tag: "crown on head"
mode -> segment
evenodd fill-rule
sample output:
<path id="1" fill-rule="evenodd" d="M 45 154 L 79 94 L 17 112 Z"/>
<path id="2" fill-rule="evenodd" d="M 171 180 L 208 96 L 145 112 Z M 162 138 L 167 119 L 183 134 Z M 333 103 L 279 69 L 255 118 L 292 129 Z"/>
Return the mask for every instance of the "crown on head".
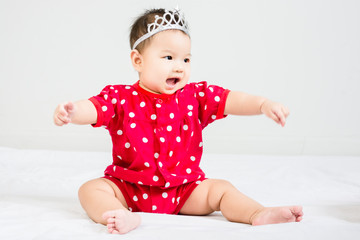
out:
<path id="1" fill-rule="evenodd" d="M 189 31 L 187 22 L 186 21 L 182 12 L 177 8 L 173 9 L 175 10 L 171 10 L 165 9 L 165 13 L 161 16 L 156 15 L 155 18 L 154 22 L 147 25 L 147 33 L 142 36 L 138 39 L 135 42 L 132 48 L 133 51 L 141 42 L 162 31 L 169 30 L 180 30 L 189 35 Z"/>

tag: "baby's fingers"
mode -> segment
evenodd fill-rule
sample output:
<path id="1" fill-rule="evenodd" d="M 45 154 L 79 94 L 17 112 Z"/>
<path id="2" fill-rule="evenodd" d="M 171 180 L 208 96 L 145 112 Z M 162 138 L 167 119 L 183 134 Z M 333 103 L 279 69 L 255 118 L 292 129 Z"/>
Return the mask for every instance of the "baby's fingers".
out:
<path id="1" fill-rule="evenodd" d="M 67 117 L 63 115 L 59 114 L 54 117 L 54 121 L 55 125 L 60 126 L 64 126 L 62 125 L 66 124 L 70 123 L 70 118 Z"/>
<path id="2" fill-rule="evenodd" d="M 282 107 L 282 108 L 276 111 L 275 110 L 275 115 L 276 115 L 278 119 L 278 123 L 281 124 L 284 128 L 286 121 L 287 116 L 288 118 L 289 112 L 288 108 L 284 107 Z"/>
<path id="3" fill-rule="evenodd" d="M 282 113 L 284 112 L 279 111 L 274 114 L 276 115 L 278 119 L 277 123 L 278 123 L 283 127 L 284 127 L 286 122 L 286 118 L 284 114 Z"/>
<path id="4" fill-rule="evenodd" d="M 62 104 L 60 104 L 56 109 L 54 115 L 54 121 L 55 125 L 60 126 L 70 123 L 71 119 L 70 120 L 69 111 L 65 108 L 67 108 L 66 105 Z"/>
<path id="5" fill-rule="evenodd" d="M 282 125 L 281 119 L 279 117 L 276 113 L 277 112 L 270 112 L 267 116 L 273 120 L 277 123 Z"/>
<path id="6" fill-rule="evenodd" d="M 287 107 L 283 107 L 282 110 L 285 117 L 286 118 L 289 116 L 290 112 L 288 108 Z"/>

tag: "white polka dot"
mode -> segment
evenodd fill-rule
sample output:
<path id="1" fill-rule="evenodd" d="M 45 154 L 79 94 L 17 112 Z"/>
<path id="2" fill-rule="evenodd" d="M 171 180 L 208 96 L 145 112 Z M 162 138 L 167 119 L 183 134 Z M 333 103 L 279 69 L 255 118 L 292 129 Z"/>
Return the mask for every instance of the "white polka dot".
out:
<path id="1" fill-rule="evenodd" d="M 200 92 L 199 95 L 200 97 L 204 97 L 205 93 L 204 95 L 204 92 Z"/>
<path id="2" fill-rule="evenodd" d="M 135 118 L 135 114 L 132 112 L 130 112 L 129 115 L 129 117 L 133 118 L 134 116 Z"/>
<path id="3" fill-rule="evenodd" d="M 131 128 L 135 128 L 136 127 L 136 123 L 132 123 L 130 126 Z"/>
<path id="4" fill-rule="evenodd" d="M 207 108 L 207 105 L 205 105 L 204 109 L 206 112 Z"/>
<path id="5" fill-rule="evenodd" d="M 189 114 L 187 115 L 192 116 L 193 113 L 191 111 L 187 113 Z"/>
<path id="6" fill-rule="evenodd" d="M 139 94 L 135 91 L 134 90 L 132 94 L 134 95 L 138 95 Z"/>
<path id="7" fill-rule="evenodd" d="M 178 204 L 180 200 L 180 197 L 178 197 L 177 200 Z"/>
<path id="8" fill-rule="evenodd" d="M 130 148 L 130 143 L 128 141 L 126 144 L 125 142 L 125 147 L 128 148 Z"/>
<path id="9" fill-rule="evenodd" d="M 171 126 L 167 126 L 167 131 L 170 131 L 168 132 L 172 131 L 172 127 Z"/>
<path id="10" fill-rule="evenodd" d="M 111 85 L 110 89 L 114 90 L 114 87 L 112 86 Z"/>
<path id="11" fill-rule="evenodd" d="M 167 198 L 168 196 L 169 195 L 165 192 L 161 194 L 163 195 L 162 196 L 163 198 Z"/>
<path id="12" fill-rule="evenodd" d="M 129 90 L 131 87 L 129 86 L 125 86 L 125 89 Z"/>
<path id="13" fill-rule="evenodd" d="M 157 206 L 153 205 L 152 208 L 152 209 L 154 212 L 157 208 Z"/>
<path id="14" fill-rule="evenodd" d="M 216 115 L 212 115 L 211 117 L 214 121 L 216 119 Z"/>
<path id="15" fill-rule="evenodd" d="M 214 89 L 211 87 L 209 87 L 209 90 L 212 92 L 214 92 Z"/>
<path id="16" fill-rule="evenodd" d="M 165 138 L 161 137 L 160 136 L 160 141 L 164 143 L 165 142 Z"/>
<path id="17" fill-rule="evenodd" d="M 196 184 L 200 184 L 202 182 L 200 181 L 196 181 Z"/>
<path id="18" fill-rule="evenodd" d="M 170 151 L 169 154 L 170 157 L 174 156 L 173 155 L 173 151 Z"/>
<path id="19" fill-rule="evenodd" d="M 171 185 L 170 184 L 168 181 L 165 185 L 165 188 L 167 188 Z"/>
<path id="20" fill-rule="evenodd" d="M 161 169 L 163 166 L 162 162 L 159 162 L 158 164 Z"/>
<path id="21" fill-rule="evenodd" d="M 184 179 L 183 184 L 187 183 L 188 180 L 186 179 Z"/>
<path id="22" fill-rule="evenodd" d="M 180 163 L 180 160 L 176 165 L 177 167 Z"/>
<path id="23" fill-rule="evenodd" d="M 122 130 L 118 130 L 117 133 L 118 135 L 122 135 L 123 133 L 123 131 Z"/>
<path id="24" fill-rule="evenodd" d="M 177 142 L 181 142 L 181 138 L 178 136 L 176 139 Z"/>
<path id="25" fill-rule="evenodd" d="M 154 176 L 153 179 L 153 181 L 157 182 L 159 179 L 159 177 L 158 176 Z"/>
<path id="26" fill-rule="evenodd" d="M 145 105 L 145 102 L 141 102 L 140 105 L 140 107 L 145 107 L 146 103 Z"/>
<path id="27" fill-rule="evenodd" d="M 174 113 L 170 113 L 169 117 L 172 119 L 174 118 Z"/>
<path id="28" fill-rule="evenodd" d="M 161 108 L 161 104 L 156 104 L 157 109 L 158 108 Z"/>
<path id="29" fill-rule="evenodd" d="M 108 99 L 108 95 L 106 93 L 104 96 L 105 101 L 106 100 Z"/>
<path id="30" fill-rule="evenodd" d="M 189 158 L 193 161 L 197 160 L 196 159 L 194 156 L 192 156 Z"/>
<path id="31" fill-rule="evenodd" d="M 122 160 L 122 157 L 118 155 L 116 156 L 120 159 L 118 160 Z"/>
<path id="32" fill-rule="evenodd" d="M 145 192 L 143 195 L 143 199 L 147 200 L 146 199 L 148 198 L 148 196 Z"/>
<path id="33" fill-rule="evenodd" d="M 137 196 L 134 196 L 133 199 L 135 202 L 139 200 L 138 199 Z"/>
<path id="34" fill-rule="evenodd" d="M 102 110 L 103 112 L 107 111 L 107 107 L 106 106 L 102 106 Z"/>
<path id="35" fill-rule="evenodd" d="M 188 130 L 188 125 L 184 125 L 183 128 L 185 131 Z"/>
<path id="36" fill-rule="evenodd" d="M 147 167 L 150 167 L 150 164 L 147 162 L 146 162 L 143 164 Z"/>
<path id="37" fill-rule="evenodd" d="M 149 140 L 145 137 L 141 140 L 145 143 L 149 142 L 147 141 Z"/>
<path id="38" fill-rule="evenodd" d="M 215 99 L 216 102 L 219 102 L 220 101 L 220 97 L 218 96 L 216 96 Z"/>
<path id="39" fill-rule="evenodd" d="M 116 170 L 116 166 L 113 166 L 113 170 L 115 173 Z"/>
<path id="40" fill-rule="evenodd" d="M 159 158 L 159 153 L 155 153 L 154 156 L 156 159 Z"/>
<path id="41" fill-rule="evenodd" d="M 111 104 L 116 104 L 117 103 L 117 99 L 115 98 L 113 98 L 111 102 L 113 103 Z"/>
<path id="42" fill-rule="evenodd" d="M 157 116 L 154 114 L 152 114 L 151 117 L 152 120 L 156 120 Z"/>
<path id="43" fill-rule="evenodd" d="M 123 105 L 126 101 L 124 98 L 123 101 L 122 99 L 120 103 Z"/>
<path id="44" fill-rule="evenodd" d="M 172 198 L 172 203 L 175 203 L 175 197 Z"/>
<path id="45" fill-rule="evenodd" d="M 199 145 L 199 147 L 203 147 L 203 142 L 200 142 Z"/>
<path id="46" fill-rule="evenodd" d="M 191 173 L 191 169 L 189 168 L 187 168 L 186 171 L 189 175 Z"/>
<path id="47" fill-rule="evenodd" d="M 190 111 L 193 110 L 193 106 L 192 105 L 188 105 L 188 108 Z"/>

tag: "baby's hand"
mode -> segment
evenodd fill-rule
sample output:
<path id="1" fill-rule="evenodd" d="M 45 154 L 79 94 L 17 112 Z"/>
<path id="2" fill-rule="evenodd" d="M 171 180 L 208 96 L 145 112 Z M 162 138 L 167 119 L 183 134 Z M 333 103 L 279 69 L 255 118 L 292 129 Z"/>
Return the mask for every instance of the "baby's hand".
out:
<path id="1" fill-rule="evenodd" d="M 75 107 L 74 103 L 70 102 L 66 102 L 68 103 L 63 103 L 58 105 L 55 111 L 54 116 L 54 121 L 55 125 L 60 126 L 62 126 L 71 122 L 72 113 L 74 112 Z"/>
<path id="2" fill-rule="evenodd" d="M 265 100 L 260 109 L 262 113 L 263 113 L 268 117 L 272 119 L 283 127 L 285 126 L 287 116 L 289 115 L 289 112 L 288 108 L 279 103 L 273 102 L 269 100 Z"/>

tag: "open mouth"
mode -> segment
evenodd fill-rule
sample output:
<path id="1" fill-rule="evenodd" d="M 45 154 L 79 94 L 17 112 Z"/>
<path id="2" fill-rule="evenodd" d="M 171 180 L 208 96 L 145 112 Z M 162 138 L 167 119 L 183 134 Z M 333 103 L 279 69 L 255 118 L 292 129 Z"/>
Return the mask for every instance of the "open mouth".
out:
<path id="1" fill-rule="evenodd" d="M 175 86 L 180 80 L 179 78 L 170 78 L 166 80 L 167 85 L 171 86 Z"/>

